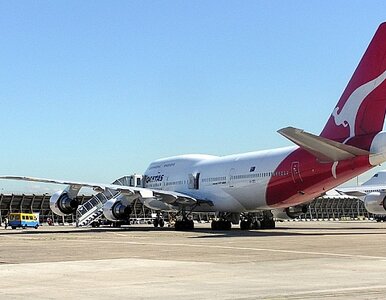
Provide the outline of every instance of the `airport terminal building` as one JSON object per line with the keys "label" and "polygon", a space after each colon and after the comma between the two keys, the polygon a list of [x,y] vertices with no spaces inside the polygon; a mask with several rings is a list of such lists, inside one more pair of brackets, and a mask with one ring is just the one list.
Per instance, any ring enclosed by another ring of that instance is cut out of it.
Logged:
{"label": "airport terminal building", "polygon": [[[332,196],[325,195],[314,200],[308,204],[308,212],[300,216],[299,219],[320,220],[340,220],[362,218],[373,218],[372,214],[366,211],[363,202],[356,198],[351,196],[336,195]],[[39,214],[40,223],[45,223],[49,218],[56,223],[62,224],[66,223],[73,224],[77,224],[78,217],[76,213],[63,217],[54,214],[50,209],[50,195],[45,194],[41,195],[11,194],[0,194],[0,220],[3,220],[10,213],[16,212],[37,213]],[[132,206],[132,218],[137,220],[151,218],[153,212],[144,206],[139,201],[135,201]],[[85,209],[94,200],[94,196],[79,195],[78,199],[80,207],[85,206]]]}

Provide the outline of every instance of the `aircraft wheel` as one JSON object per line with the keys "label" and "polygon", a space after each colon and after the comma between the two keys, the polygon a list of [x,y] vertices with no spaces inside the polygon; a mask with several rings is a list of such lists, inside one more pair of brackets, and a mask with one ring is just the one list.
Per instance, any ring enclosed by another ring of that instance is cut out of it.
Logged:
{"label": "aircraft wheel", "polygon": [[253,229],[261,229],[261,222],[259,220],[255,220],[252,225]]}
{"label": "aircraft wheel", "polygon": [[211,229],[213,230],[217,230],[218,228],[218,221],[214,220],[212,220],[211,225]]}
{"label": "aircraft wheel", "polygon": [[157,218],[153,220],[153,225],[154,227],[158,227],[159,223],[158,219]]}
{"label": "aircraft wheel", "polygon": [[177,220],[176,222],[175,220],[175,230],[177,231],[182,230],[182,226],[181,221]]}
{"label": "aircraft wheel", "polygon": [[232,224],[230,221],[223,221],[223,230],[231,230]]}
{"label": "aircraft wheel", "polygon": [[246,230],[250,229],[250,224],[251,224],[250,222],[246,220],[242,220],[240,223],[240,229],[242,230]]}
{"label": "aircraft wheel", "polygon": [[267,223],[268,223],[268,229],[275,229],[276,226],[274,225],[276,225],[274,220],[273,219],[269,219]]}
{"label": "aircraft wheel", "polygon": [[176,231],[183,230],[193,230],[194,228],[194,224],[193,220],[179,220],[175,222],[175,229]]}
{"label": "aircraft wheel", "polygon": [[160,219],[159,222],[159,227],[162,227],[160,228],[164,227],[165,223],[163,219]]}
{"label": "aircraft wheel", "polygon": [[261,222],[261,229],[274,229],[275,227],[275,221],[272,219],[263,219]]}
{"label": "aircraft wheel", "polygon": [[189,226],[187,226],[189,230],[193,230],[194,228],[194,224],[193,220],[187,220],[187,225]]}

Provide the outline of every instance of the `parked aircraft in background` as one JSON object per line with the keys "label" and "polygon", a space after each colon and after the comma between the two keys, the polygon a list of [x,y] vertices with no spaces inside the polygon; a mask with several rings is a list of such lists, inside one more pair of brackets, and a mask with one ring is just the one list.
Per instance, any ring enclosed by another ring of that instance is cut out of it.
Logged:
{"label": "parked aircraft in background", "polygon": [[[386,132],[382,132],[386,106],[386,23],[382,23],[378,29],[352,77],[319,136],[291,127],[280,129],[279,133],[294,142],[297,146],[220,157],[208,155],[184,155],[157,160],[151,163],[144,174],[143,184],[134,183],[132,187],[115,184],[100,184],[31,178],[32,177],[3,176],[2,179],[22,180],[47,183],[66,184],[67,188],[54,194],[51,198],[51,207],[54,212],[60,215],[73,213],[79,204],[74,199],[82,187],[91,187],[109,198],[104,207],[104,215],[111,220],[119,220],[127,217],[130,213],[130,203],[138,199],[150,208],[159,211],[178,212],[180,217],[175,224],[175,229],[193,229],[193,221],[189,219],[189,212],[217,212],[218,219],[212,222],[212,229],[229,229],[232,224],[240,223],[241,229],[258,228],[274,228],[275,224],[272,211],[292,217],[304,212],[304,204],[333,188],[386,161]],[[378,200],[384,200],[384,194],[371,196]]]}
{"label": "parked aircraft in background", "polygon": [[336,190],[340,193],[356,197],[363,201],[365,207],[368,212],[378,215],[386,215],[386,170],[377,173],[371,178],[360,186],[348,187],[337,188]]}

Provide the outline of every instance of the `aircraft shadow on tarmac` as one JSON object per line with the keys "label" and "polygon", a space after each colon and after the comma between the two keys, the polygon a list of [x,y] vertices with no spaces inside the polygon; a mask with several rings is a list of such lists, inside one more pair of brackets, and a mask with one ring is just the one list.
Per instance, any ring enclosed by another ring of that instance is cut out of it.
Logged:
{"label": "aircraft shadow on tarmac", "polygon": [[[265,230],[247,230],[233,229],[229,231],[215,231],[204,229],[198,229],[194,231],[201,232],[206,234],[203,236],[197,236],[187,237],[194,239],[212,238],[235,237],[249,237],[253,236],[258,237],[289,236],[324,236],[328,235],[333,236],[362,235],[366,234],[375,235],[386,235],[385,231],[379,233],[378,229],[385,229],[383,228],[319,228],[301,228],[300,230],[303,232],[299,232],[299,229],[290,228],[279,228],[281,229]],[[315,232],[317,231],[324,231],[322,232]],[[364,229],[367,232],[363,232]]]}
{"label": "aircraft shadow on tarmac", "polygon": [[[186,238],[194,239],[215,238],[245,237],[249,237],[253,236],[258,237],[287,236],[319,236],[332,235],[336,236],[351,235],[386,235],[385,227],[370,227],[362,226],[360,227],[347,227],[341,228],[335,227],[304,227],[300,228],[282,227],[276,229],[264,230],[241,230],[238,228],[234,228],[230,230],[212,230],[208,228],[197,228],[192,231],[176,231],[179,232],[191,232],[195,234],[202,233],[202,235],[188,236]],[[76,228],[72,227],[68,228],[65,227],[45,229],[41,227],[36,230],[29,229],[25,230],[19,229],[14,230],[10,229],[4,230],[0,230],[0,235],[27,234],[25,235],[46,234],[82,234],[116,232],[154,232],[175,231],[174,228],[169,228],[139,227],[131,226],[129,227],[114,228],[112,227],[86,228]]]}

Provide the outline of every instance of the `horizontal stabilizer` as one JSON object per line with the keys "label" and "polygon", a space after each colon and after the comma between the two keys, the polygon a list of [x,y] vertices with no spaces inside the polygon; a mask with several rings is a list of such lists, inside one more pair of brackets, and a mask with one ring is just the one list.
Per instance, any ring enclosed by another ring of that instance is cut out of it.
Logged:
{"label": "horizontal stabilizer", "polygon": [[324,163],[335,162],[349,159],[353,158],[357,156],[369,155],[369,152],[349,145],[344,144],[334,141],[318,136],[308,133],[303,130],[292,127],[287,127],[282,129],[278,130],[278,134],[279,133],[293,142],[316,157],[319,161]]}

